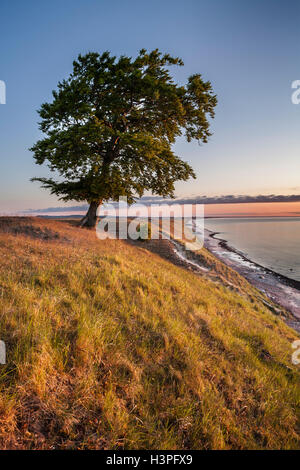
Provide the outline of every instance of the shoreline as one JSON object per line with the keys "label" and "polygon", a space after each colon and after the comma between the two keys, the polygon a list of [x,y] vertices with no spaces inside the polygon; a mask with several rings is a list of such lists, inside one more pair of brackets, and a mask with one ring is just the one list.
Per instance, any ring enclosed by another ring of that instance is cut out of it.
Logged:
{"label": "shoreline", "polygon": [[287,323],[299,332],[300,330],[300,282],[287,277],[261,265],[246,257],[243,253],[229,245],[225,239],[215,237],[222,232],[215,232],[205,229],[204,246],[215,256],[230,267],[235,270],[251,283],[255,287],[261,291],[275,303],[289,311],[294,317],[296,321],[288,320]]}
{"label": "shoreline", "polygon": [[[236,249],[229,245],[227,240],[220,238],[215,238],[215,236],[223,232],[211,232],[209,236],[215,240],[219,242],[219,246],[233,253],[237,254],[245,261],[252,264],[273,275],[277,277],[283,283],[300,291],[300,281],[290,278],[279,273],[256,262],[249,258],[242,252]],[[209,231],[208,229],[205,230]]]}

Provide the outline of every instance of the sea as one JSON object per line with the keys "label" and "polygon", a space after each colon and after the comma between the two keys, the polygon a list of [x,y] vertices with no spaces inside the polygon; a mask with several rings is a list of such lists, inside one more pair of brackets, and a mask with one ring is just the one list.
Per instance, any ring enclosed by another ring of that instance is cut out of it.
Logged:
{"label": "sea", "polygon": [[224,240],[228,247],[242,254],[249,260],[259,265],[293,280],[300,281],[300,217],[251,217],[247,218],[206,218],[204,221],[204,228],[214,233],[214,238]]}

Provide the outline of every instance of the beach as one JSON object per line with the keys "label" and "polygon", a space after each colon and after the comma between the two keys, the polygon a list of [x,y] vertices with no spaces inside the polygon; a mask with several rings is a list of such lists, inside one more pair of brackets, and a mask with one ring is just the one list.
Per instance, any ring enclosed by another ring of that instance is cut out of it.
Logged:
{"label": "beach", "polygon": [[285,321],[297,331],[300,331],[300,282],[281,275],[269,269],[254,262],[246,257],[243,253],[238,251],[228,244],[226,240],[222,239],[219,233],[205,229],[205,237],[204,246],[219,259],[245,277],[250,283],[261,291],[274,302],[278,304],[290,312],[296,318]]}

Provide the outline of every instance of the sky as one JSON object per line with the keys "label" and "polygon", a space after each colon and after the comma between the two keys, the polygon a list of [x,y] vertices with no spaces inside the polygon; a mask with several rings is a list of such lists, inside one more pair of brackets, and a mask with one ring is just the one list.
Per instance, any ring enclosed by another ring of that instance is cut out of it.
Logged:
{"label": "sky", "polygon": [[114,55],[126,54],[134,57],[141,48],[152,49],[156,48],[182,58],[186,66],[174,70],[174,79],[183,84],[192,73],[201,73],[205,80],[210,80],[218,99],[215,118],[212,123],[213,134],[207,144],[187,143],[181,137],[175,145],[176,153],[191,164],[198,179],[177,183],[176,196],[239,194],[300,194],[300,162],[299,153],[300,105],[291,104],[292,82],[300,79],[300,2],[292,0],[253,1],[239,0],[166,0],[162,1],[126,0],[54,0],[50,2],[1,0],[0,9],[1,20],[0,41],[0,79],[6,83],[6,104],[0,104],[0,212],[51,207],[63,204],[36,183],[29,182],[32,176],[49,176],[48,168],[35,165],[32,155],[28,149],[40,138],[37,110],[43,102],[51,100],[51,93],[59,81],[67,77],[72,69],[72,62],[79,53],[110,50]]}

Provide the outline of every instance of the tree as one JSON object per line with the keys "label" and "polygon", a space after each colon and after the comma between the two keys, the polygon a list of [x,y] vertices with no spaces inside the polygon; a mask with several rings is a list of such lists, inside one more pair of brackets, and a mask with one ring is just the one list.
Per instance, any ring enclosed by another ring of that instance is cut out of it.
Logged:
{"label": "tree", "polygon": [[118,200],[120,196],[127,196],[129,204],[146,191],[165,197],[174,197],[174,183],[178,180],[186,180],[195,175],[190,165],[174,154],[171,148],[177,137],[184,133],[188,142],[194,139],[206,143],[210,134],[208,117],[213,118],[217,100],[210,83],[203,81],[200,74],[190,76],[185,87],[175,84],[169,72],[170,65],[183,66],[182,60],[160,53],[157,49],[149,53],[142,49],[136,59],[124,56],[117,59],[108,52],[80,55],[73,63],[73,71],[69,78],[58,83],[58,90],[53,92],[53,102],[43,104],[38,112],[41,118],[40,128],[47,136],[31,147],[36,163],[40,165],[47,161],[51,171],[56,172],[58,178],[31,178],[64,200],[88,201],[89,207],[88,212],[81,222],[82,226],[92,227],[96,225],[98,207],[104,200]]}

